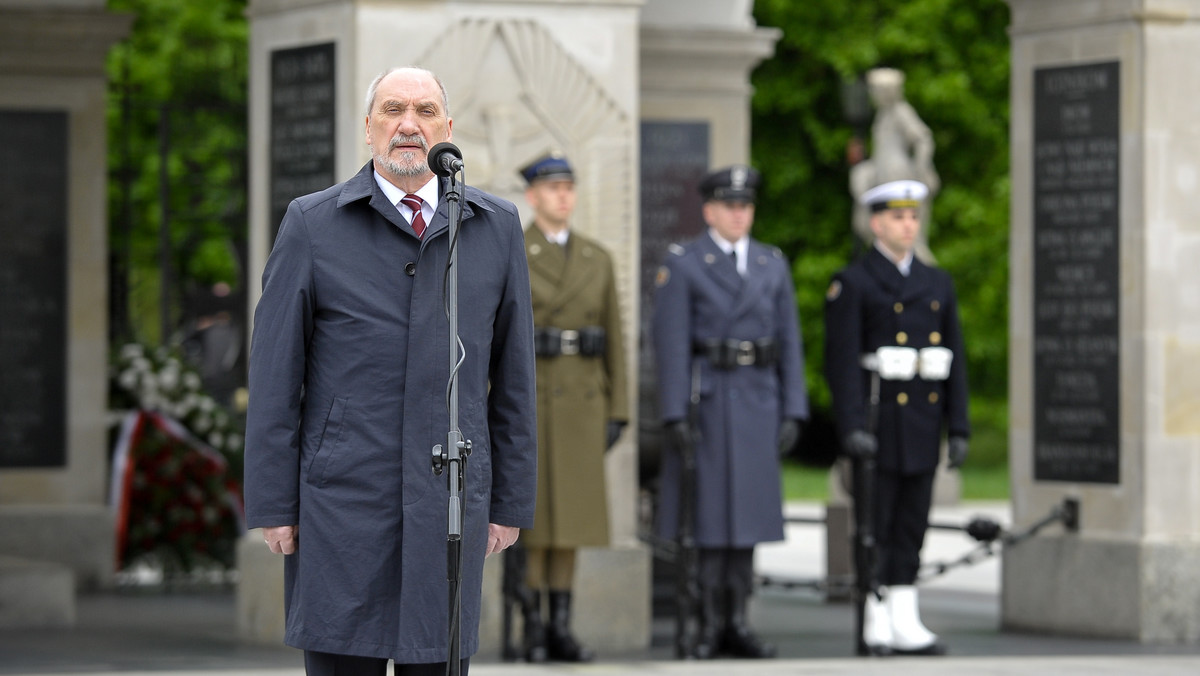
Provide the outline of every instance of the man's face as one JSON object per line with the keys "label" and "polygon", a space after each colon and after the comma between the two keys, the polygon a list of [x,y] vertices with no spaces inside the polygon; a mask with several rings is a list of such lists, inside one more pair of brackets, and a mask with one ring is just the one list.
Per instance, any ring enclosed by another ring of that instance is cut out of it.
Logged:
{"label": "man's face", "polygon": [[879,243],[898,260],[906,257],[913,247],[920,228],[920,222],[916,208],[896,208],[875,212],[870,219],[870,226]]}
{"label": "man's face", "polygon": [[559,230],[567,226],[569,218],[576,205],[576,193],[574,180],[566,179],[537,180],[526,189],[526,200],[534,208],[536,222],[543,227]]}
{"label": "man's face", "polygon": [[748,235],[754,220],[755,204],[748,202],[732,202],[711,200],[704,203],[703,208],[703,215],[707,224],[714,229],[719,236],[730,242],[735,242]]}
{"label": "man's face", "polygon": [[401,69],[389,74],[379,83],[371,110],[366,119],[366,143],[371,146],[375,168],[395,184],[407,178],[428,178],[433,173],[428,169],[427,154],[430,148],[440,142],[450,140],[452,133],[452,121],[446,114],[441,90],[436,81],[423,72]]}

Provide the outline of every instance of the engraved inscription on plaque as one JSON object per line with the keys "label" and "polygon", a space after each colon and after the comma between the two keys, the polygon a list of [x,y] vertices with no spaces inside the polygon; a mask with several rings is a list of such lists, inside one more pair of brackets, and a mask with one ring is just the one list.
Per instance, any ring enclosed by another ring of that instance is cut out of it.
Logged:
{"label": "engraved inscription on plaque", "polygon": [[1103,483],[1120,483],[1120,414],[1119,367],[1120,263],[1119,181],[1120,165],[1120,108],[1119,61],[1041,69],[1035,72],[1034,111],[1034,243],[1034,480]]}
{"label": "engraved inscription on plaque", "polygon": [[273,51],[271,55],[270,182],[270,240],[272,243],[291,199],[324,189],[335,184],[335,43],[314,45]]}
{"label": "engraved inscription on plaque", "polygon": [[0,201],[5,213],[0,219],[0,467],[62,467],[66,464],[65,408],[67,280],[68,114],[62,111],[6,111],[0,111]]}
{"label": "engraved inscription on plaque", "polygon": [[642,326],[648,326],[654,286],[654,277],[671,243],[691,239],[704,231],[698,184],[708,170],[708,124],[701,122],[642,122],[640,159],[641,277],[640,284],[642,316]]}
{"label": "engraved inscription on plaque", "polygon": [[[654,366],[649,332],[656,274],[665,256],[669,244],[693,239],[704,231],[698,185],[709,168],[709,124],[705,122],[653,122],[643,121],[640,126],[641,141],[640,162],[641,276],[640,280],[641,312],[639,347],[639,363],[640,415],[642,429],[658,429]],[[640,443],[644,451],[653,447],[654,440],[642,438]]]}

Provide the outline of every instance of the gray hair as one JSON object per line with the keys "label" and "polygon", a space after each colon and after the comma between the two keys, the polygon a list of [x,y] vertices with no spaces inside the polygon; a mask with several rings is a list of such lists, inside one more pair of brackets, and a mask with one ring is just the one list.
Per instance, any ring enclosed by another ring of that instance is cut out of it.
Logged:
{"label": "gray hair", "polygon": [[450,115],[447,92],[442,82],[433,72],[426,69],[413,66],[406,66],[402,67],[392,67],[380,73],[370,84],[367,91],[365,101],[365,113],[368,118],[371,115],[379,84],[385,77],[394,72],[402,70],[409,70],[426,75],[434,80],[438,86],[441,93],[444,112],[448,118]]}

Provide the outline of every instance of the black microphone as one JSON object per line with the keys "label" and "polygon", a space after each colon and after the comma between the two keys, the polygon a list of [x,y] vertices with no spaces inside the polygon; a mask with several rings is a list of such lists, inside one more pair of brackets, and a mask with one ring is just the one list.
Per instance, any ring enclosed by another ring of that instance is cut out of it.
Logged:
{"label": "black microphone", "polygon": [[428,164],[432,172],[439,176],[446,177],[463,168],[462,154],[457,146],[449,142],[440,142],[431,148],[428,154]]}

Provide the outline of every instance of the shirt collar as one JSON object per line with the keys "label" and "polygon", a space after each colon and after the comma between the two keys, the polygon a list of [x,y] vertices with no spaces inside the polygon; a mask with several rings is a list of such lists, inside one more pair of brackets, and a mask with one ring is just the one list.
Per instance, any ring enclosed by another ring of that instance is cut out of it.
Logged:
{"label": "shirt collar", "polygon": [[543,231],[543,234],[548,242],[558,244],[564,246],[567,244],[570,234],[569,228],[564,228],[564,229],[554,234],[548,234]]}
{"label": "shirt collar", "polygon": [[745,236],[732,243],[722,237],[713,229],[711,227],[708,232],[711,238],[718,247],[727,255],[732,252],[737,252],[737,268],[739,273],[745,274],[747,267],[747,261],[749,237]]}
{"label": "shirt collar", "polygon": [[[438,205],[438,182],[435,175],[425,184],[414,193],[423,200],[422,212],[426,216],[425,221],[430,223]],[[408,194],[390,182],[375,170],[373,174],[376,182],[392,204],[398,205],[403,197]]]}
{"label": "shirt collar", "polygon": [[884,249],[877,239],[874,244],[875,248],[888,260],[896,266],[901,275],[905,277],[909,276],[914,256],[912,249],[901,260],[896,261],[889,252]]}

